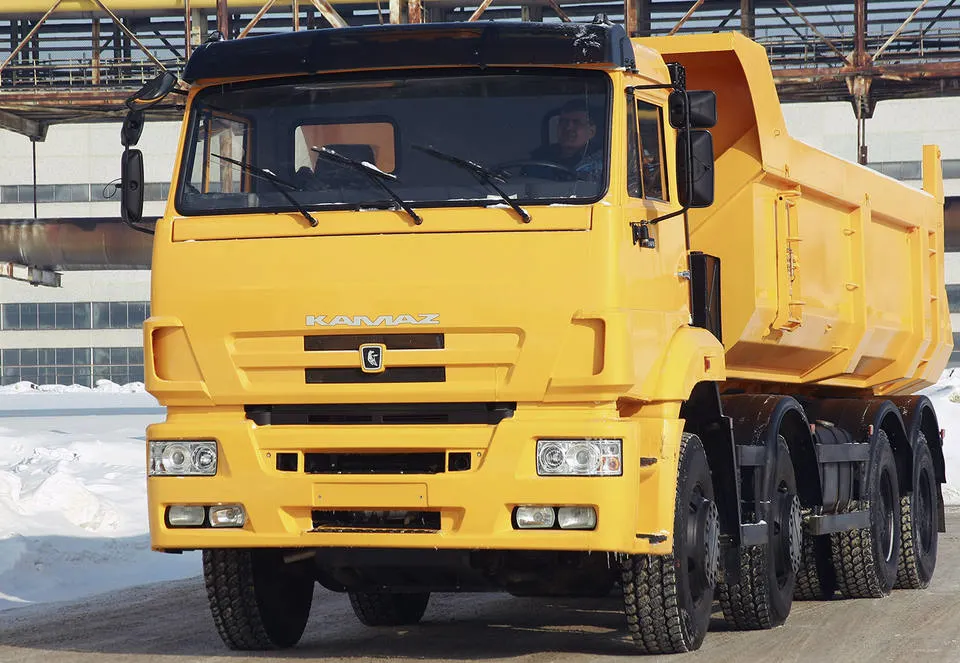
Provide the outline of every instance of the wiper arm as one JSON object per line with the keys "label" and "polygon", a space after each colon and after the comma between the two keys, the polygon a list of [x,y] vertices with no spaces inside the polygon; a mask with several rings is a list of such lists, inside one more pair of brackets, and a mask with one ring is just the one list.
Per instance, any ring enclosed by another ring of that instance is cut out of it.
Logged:
{"label": "wiper arm", "polygon": [[237,166],[250,174],[273,184],[277,191],[301,213],[309,222],[312,227],[316,227],[318,223],[317,219],[287,191],[282,188],[283,185],[293,190],[299,190],[299,188],[278,177],[268,169],[254,167],[237,160],[217,154],[210,153],[212,156]]}
{"label": "wiper arm", "polygon": [[498,186],[496,182],[505,183],[506,181],[500,174],[475,162],[464,159],[439,151],[432,147],[414,144],[412,147],[429,155],[448,162],[469,171],[477,180],[493,189],[509,207],[516,212],[524,223],[530,223],[532,219],[529,213],[513,200]]}
{"label": "wiper arm", "polygon": [[371,164],[342,155],[325,146],[320,148],[312,145],[311,150],[317,153],[319,157],[338,164],[351,167],[368,177],[371,181],[384,190],[399,207],[410,216],[416,226],[422,224],[422,219],[412,207],[384,182],[384,180],[399,181],[396,176],[385,172]]}

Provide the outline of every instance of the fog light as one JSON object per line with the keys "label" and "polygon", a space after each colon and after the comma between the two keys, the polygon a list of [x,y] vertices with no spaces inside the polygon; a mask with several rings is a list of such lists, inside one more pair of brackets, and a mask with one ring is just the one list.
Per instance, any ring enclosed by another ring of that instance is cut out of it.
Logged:
{"label": "fog light", "polygon": [[596,510],[592,507],[577,506],[579,507],[559,507],[557,515],[560,529],[595,529],[597,522]]}
{"label": "fog light", "polygon": [[245,512],[242,505],[219,505],[209,507],[209,522],[212,527],[243,527],[245,523]]}
{"label": "fog light", "polygon": [[199,527],[203,525],[206,513],[204,506],[184,505],[172,505],[168,507],[166,519],[169,527]]}
{"label": "fog light", "polygon": [[521,506],[516,508],[515,517],[517,527],[521,529],[526,529],[543,528],[548,529],[553,527],[555,523],[555,512],[553,507],[543,506]]}

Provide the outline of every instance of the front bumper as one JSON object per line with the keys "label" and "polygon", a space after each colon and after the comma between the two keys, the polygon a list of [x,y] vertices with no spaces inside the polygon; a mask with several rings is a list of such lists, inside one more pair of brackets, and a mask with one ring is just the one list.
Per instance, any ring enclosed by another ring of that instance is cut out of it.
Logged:
{"label": "front bumper", "polygon": [[[683,422],[656,418],[621,419],[613,408],[566,408],[520,406],[513,416],[495,425],[290,425],[258,426],[247,419],[242,408],[170,408],[166,422],[148,427],[148,439],[217,439],[219,447],[218,474],[212,477],[148,477],[148,496],[152,547],[159,550],[250,547],[314,548],[329,547],[595,551],[665,554],[671,551],[678,450]],[[423,475],[305,474],[303,452],[442,451],[469,453],[472,461],[470,470]],[[547,437],[619,438],[623,440],[623,475],[618,477],[539,477],[536,472],[536,439]],[[440,530],[433,532],[313,531],[312,511],[322,509],[384,510],[397,509],[440,511]],[[594,506],[599,517],[595,530],[516,530],[511,517],[516,505]],[[242,503],[248,516],[243,529],[179,529],[166,526],[164,512],[170,504],[212,505]],[[277,470],[276,454],[293,452],[299,454],[298,472]]]}

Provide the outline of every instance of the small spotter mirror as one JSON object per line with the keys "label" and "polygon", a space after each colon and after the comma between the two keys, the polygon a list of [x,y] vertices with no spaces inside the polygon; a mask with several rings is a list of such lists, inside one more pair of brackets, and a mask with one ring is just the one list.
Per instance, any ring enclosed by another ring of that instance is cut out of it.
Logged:
{"label": "small spotter mirror", "polygon": [[168,71],[165,71],[159,75],[145,85],[133,95],[127,99],[125,103],[131,111],[142,111],[158,103],[168,95],[176,86],[178,79],[176,75]]}
{"label": "small spotter mirror", "polygon": [[144,125],[144,119],[143,112],[139,110],[129,110],[125,118],[121,130],[121,143],[123,147],[131,147],[137,145],[143,131]]}
{"label": "small spotter mirror", "polygon": [[670,94],[668,102],[669,120],[672,127],[678,129],[684,128],[685,107],[688,100],[689,104],[689,120],[691,129],[704,129],[714,127],[717,120],[716,95],[713,91],[705,90],[703,91],[686,91],[686,98],[683,92],[675,91]]}

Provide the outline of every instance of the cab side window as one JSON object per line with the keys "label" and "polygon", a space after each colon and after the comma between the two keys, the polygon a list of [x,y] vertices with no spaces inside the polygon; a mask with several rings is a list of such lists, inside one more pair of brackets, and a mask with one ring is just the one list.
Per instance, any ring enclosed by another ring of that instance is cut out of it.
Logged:
{"label": "cab side window", "polygon": [[627,103],[628,157],[627,177],[628,193],[631,197],[654,199],[668,201],[666,188],[664,184],[666,177],[662,135],[663,128],[662,117],[662,108],[644,101],[635,99],[632,95],[628,95]]}

